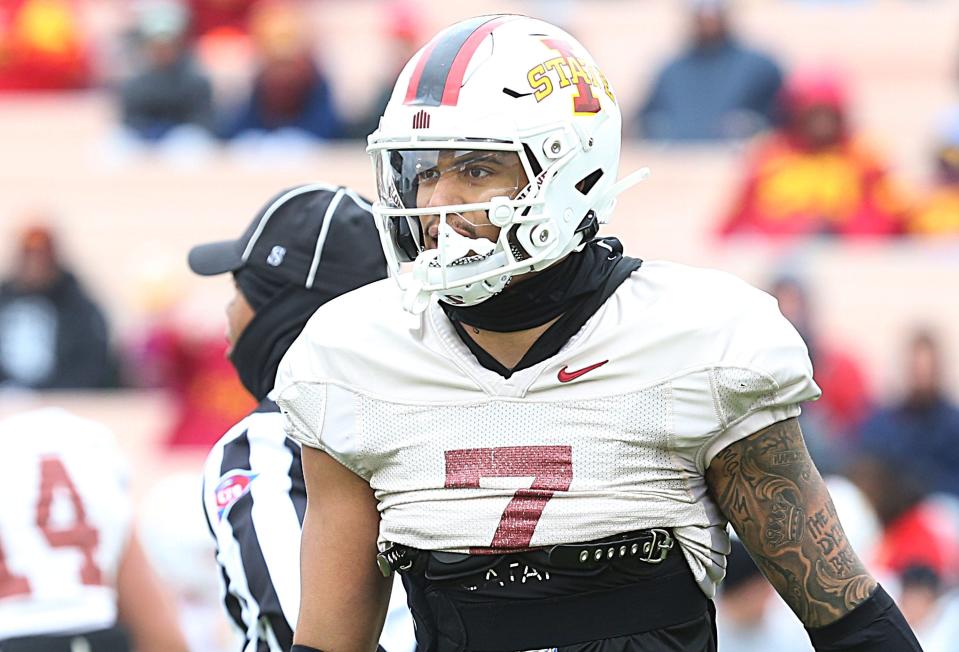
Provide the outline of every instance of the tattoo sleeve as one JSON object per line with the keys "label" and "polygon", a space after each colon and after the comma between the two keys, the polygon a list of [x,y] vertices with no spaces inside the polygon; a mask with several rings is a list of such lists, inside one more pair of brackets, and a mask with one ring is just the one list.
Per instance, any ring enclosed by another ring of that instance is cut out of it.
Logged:
{"label": "tattoo sleeve", "polygon": [[876,585],[848,542],[825,484],[808,455],[797,419],[793,418],[772,425],[725,448],[711,461],[706,477],[711,493],[765,576],[807,628],[821,627],[836,621],[870,596]]}

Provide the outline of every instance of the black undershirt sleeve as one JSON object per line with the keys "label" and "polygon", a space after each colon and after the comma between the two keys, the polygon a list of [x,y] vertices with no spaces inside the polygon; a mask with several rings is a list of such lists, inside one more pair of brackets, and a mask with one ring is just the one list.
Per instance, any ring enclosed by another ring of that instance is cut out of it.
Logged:
{"label": "black undershirt sleeve", "polygon": [[872,595],[865,601],[839,620],[824,627],[806,630],[816,652],[922,652],[922,648],[898,607],[881,586],[877,586]]}

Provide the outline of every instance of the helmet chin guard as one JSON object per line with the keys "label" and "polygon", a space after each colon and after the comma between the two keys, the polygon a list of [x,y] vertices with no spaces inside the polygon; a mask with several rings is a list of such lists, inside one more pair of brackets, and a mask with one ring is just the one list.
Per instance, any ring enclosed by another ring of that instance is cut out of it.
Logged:
{"label": "helmet chin guard", "polygon": [[572,36],[548,23],[520,16],[484,16],[465,20],[444,30],[412,58],[401,74],[377,131],[370,136],[367,150],[373,159],[378,195],[373,211],[391,273],[404,290],[404,308],[417,314],[426,308],[432,296],[455,305],[477,305],[504,290],[515,276],[543,269],[579,249],[611,215],[617,195],[649,174],[645,168],[616,183],[621,136],[621,114],[611,87],[592,57]]}

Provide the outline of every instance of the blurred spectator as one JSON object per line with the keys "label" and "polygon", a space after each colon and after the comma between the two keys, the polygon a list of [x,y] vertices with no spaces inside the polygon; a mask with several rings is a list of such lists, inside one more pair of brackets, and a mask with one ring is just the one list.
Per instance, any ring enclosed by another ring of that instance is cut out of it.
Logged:
{"label": "blurred spectator", "polygon": [[782,611],[783,607],[768,581],[763,576],[739,539],[734,536],[731,540],[731,549],[726,559],[726,573],[716,600],[718,637],[722,642],[722,648],[738,652],[812,652],[812,647],[802,629],[793,618],[781,616],[777,611]]}
{"label": "blurred spectator", "polygon": [[389,46],[385,67],[386,75],[380,82],[381,85],[368,109],[367,113],[347,126],[347,133],[350,138],[365,140],[367,136],[378,128],[380,118],[383,114],[392,93],[397,78],[405,65],[421,46],[422,18],[416,6],[409,0],[391,0],[384,9],[384,37]]}
{"label": "blurred spectator", "polygon": [[770,649],[770,636],[774,634],[767,616],[769,604],[773,593],[772,587],[759,570],[738,538],[732,538],[730,552],[726,558],[726,574],[717,598],[718,626],[723,645],[739,652],[760,652]]}
{"label": "blurred spectator", "polygon": [[115,361],[110,349],[108,327],[102,311],[88,295],[72,272],[67,269],[61,260],[51,231],[41,226],[33,226],[24,231],[10,275],[0,285],[0,386],[40,389],[87,389],[112,387],[116,385]]}
{"label": "blurred spectator", "polygon": [[229,139],[248,133],[293,131],[305,136],[322,139],[339,138],[342,134],[340,120],[336,112],[329,83],[314,60],[307,20],[298,4],[284,0],[266,0],[255,7],[251,16],[251,34],[260,58],[260,64],[249,96],[237,113],[227,120],[222,135]]}
{"label": "blurred spectator", "polygon": [[866,454],[854,460],[847,471],[851,480],[863,493],[874,508],[882,529],[882,534],[873,554],[871,566],[884,573],[899,574],[910,566],[921,564],[943,573],[953,555],[945,538],[939,536],[937,523],[941,521],[942,513],[926,502],[927,493],[913,476],[899,472],[894,460],[873,454]]}
{"label": "blurred spectator", "polygon": [[772,125],[775,120],[775,101],[782,85],[782,74],[778,65],[767,55],[746,47],[736,37],[730,24],[728,3],[723,0],[690,0],[690,35],[688,47],[658,73],[651,92],[635,118],[636,130],[642,137],[659,140],[688,141],[710,141],[745,138]]}
{"label": "blurred spectator", "polygon": [[904,615],[916,634],[925,652],[951,652],[956,649],[956,642],[959,638],[959,596],[953,591],[947,591],[939,574],[929,567],[918,565],[907,568],[901,575],[901,590],[898,602]]}
{"label": "blurred spectator", "polygon": [[959,573],[959,527],[949,500],[937,500],[929,495],[937,492],[950,495],[953,502],[959,494],[959,409],[945,397],[942,372],[943,366],[938,341],[926,330],[918,330],[911,337],[904,366],[907,394],[897,403],[876,410],[863,424],[860,438],[861,458],[855,461],[849,471],[850,477],[869,497],[884,527],[883,537],[876,554],[877,566],[897,574],[914,565],[928,566],[943,577],[955,579]]}
{"label": "blurred spectator", "polygon": [[938,573],[933,569],[926,566],[917,565],[906,568],[901,577],[901,593],[899,603],[907,620],[916,631],[928,618],[942,592],[942,582]]}
{"label": "blurred spectator", "polygon": [[72,90],[89,87],[93,80],[90,48],[80,21],[78,0],[3,0],[0,4],[0,91]]}
{"label": "blurred spectator", "polygon": [[806,288],[797,277],[783,276],[773,282],[770,292],[778,301],[780,310],[802,336],[808,348],[813,365],[815,380],[824,393],[820,399],[803,407],[802,420],[814,417],[820,433],[828,439],[820,444],[828,449],[828,456],[820,455],[816,465],[822,463],[827,471],[836,471],[840,460],[835,459],[836,448],[856,435],[869,407],[870,398],[865,376],[859,363],[844,346],[838,346],[824,337],[817,326]]}
{"label": "blurred spectator", "polygon": [[[907,386],[906,395],[898,403],[876,410],[864,423],[860,440],[860,456],[850,467],[849,476],[870,499],[883,526],[883,535],[875,556],[876,567],[894,573],[901,573],[911,566],[922,565],[951,580],[959,575],[959,526],[953,505],[959,490],[959,410],[945,398],[942,380],[942,365],[938,343],[930,333],[919,329],[910,340],[904,370]],[[947,494],[938,499],[936,492]]]}
{"label": "blurred spectator", "polygon": [[864,452],[888,461],[895,466],[900,476],[908,476],[926,492],[941,492],[959,496],[959,408],[946,397],[943,380],[943,360],[938,340],[929,331],[919,330],[910,337],[907,357],[902,369],[906,382],[906,393],[901,400],[889,406],[878,409],[865,421],[861,433],[861,445]]}
{"label": "blurred spectator", "polygon": [[770,236],[820,235],[891,235],[901,231],[907,206],[879,157],[856,136],[848,114],[846,90],[836,74],[824,71],[809,71],[792,77],[782,96],[786,125],[760,143],[746,164],[745,177],[733,207],[721,228],[721,234],[760,234]]}
{"label": "blurred spectator", "polygon": [[191,306],[184,302],[182,288],[170,274],[160,271],[141,281],[138,295],[144,303],[145,315],[144,323],[137,331],[137,338],[125,346],[125,377],[132,386],[166,390],[170,395],[173,415],[170,429],[165,436],[166,445],[210,447],[216,440],[215,433],[224,431],[256,405],[236,377],[227,356],[228,344],[221,328],[199,327],[191,317]]}
{"label": "blurred spectator", "polygon": [[[949,577],[953,582],[956,578],[959,546],[955,524],[948,512],[935,499],[925,498],[890,521],[883,531],[874,559],[876,568],[889,573],[900,574],[912,566],[921,565],[934,570],[938,575]],[[883,489],[888,493],[895,492],[901,477],[897,477],[892,467],[887,463],[888,474],[878,474],[892,483]]]}
{"label": "blurred spectator", "polygon": [[934,152],[935,173],[933,186],[907,222],[907,230],[910,234],[921,235],[941,235],[946,234],[959,235],[959,109],[955,109],[940,128]]}
{"label": "blurred spectator", "polygon": [[143,67],[122,85],[120,96],[124,124],[141,138],[150,141],[159,140],[176,128],[191,125],[210,130],[213,122],[211,83],[195,63],[185,40],[185,33],[189,17],[184,7],[176,0],[156,0],[140,7],[137,35],[142,46]]}
{"label": "blurred spectator", "polygon": [[223,337],[186,331],[171,321],[160,320],[151,326],[135,349],[131,350],[131,364],[139,368],[136,382],[167,390],[173,401],[172,425],[165,438],[165,443],[172,447],[209,447],[217,440],[216,433],[225,430],[252,409],[255,404],[237,380],[227,357],[228,345]]}
{"label": "blurred spectator", "polygon": [[191,32],[194,37],[200,38],[215,32],[230,32],[242,34],[246,34],[248,30],[249,13],[258,0],[187,0],[192,14]]}

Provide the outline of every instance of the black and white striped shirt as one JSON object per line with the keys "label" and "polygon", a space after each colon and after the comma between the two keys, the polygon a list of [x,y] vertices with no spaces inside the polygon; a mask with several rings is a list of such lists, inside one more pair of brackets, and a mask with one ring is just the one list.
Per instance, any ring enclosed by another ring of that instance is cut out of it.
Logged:
{"label": "black and white striped shirt", "polygon": [[[306,507],[306,493],[299,446],[285,436],[283,418],[275,403],[266,398],[257,409],[232,428],[214,445],[207,458],[203,475],[203,505],[209,528],[216,542],[216,555],[221,577],[221,592],[229,618],[244,637],[243,652],[287,652],[291,647],[300,600],[299,565],[301,529]],[[401,583],[394,581],[394,591],[381,642],[388,652],[410,652],[415,646],[413,627]]]}

